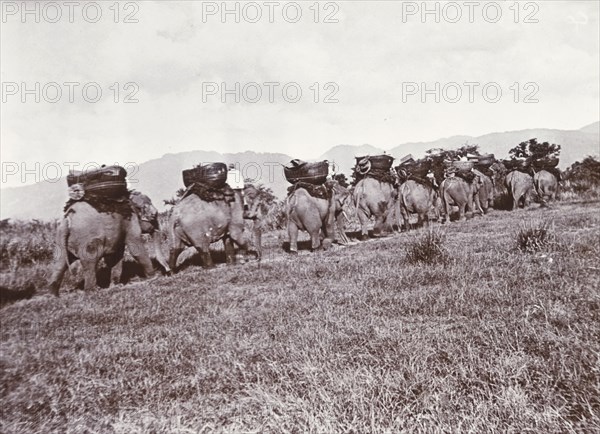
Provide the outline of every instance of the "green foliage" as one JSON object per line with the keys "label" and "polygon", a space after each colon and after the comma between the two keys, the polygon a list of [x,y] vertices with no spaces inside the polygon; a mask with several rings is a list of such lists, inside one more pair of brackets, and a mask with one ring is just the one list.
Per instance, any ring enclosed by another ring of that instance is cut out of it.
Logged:
{"label": "green foliage", "polygon": [[579,193],[587,191],[600,186],[600,162],[597,157],[588,156],[584,160],[573,163],[566,171],[563,178],[568,182],[575,192]]}
{"label": "green foliage", "polygon": [[406,249],[406,260],[411,264],[416,264],[420,263],[429,264],[445,263],[448,258],[448,254],[444,245],[446,240],[445,233],[438,228],[436,229],[430,229],[422,235],[408,243]]}
{"label": "green foliage", "polygon": [[0,264],[3,269],[17,269],[23,266],[39,264],[51,261],[55,252],[56,246],[54,232],[55,234],[56,223],[41,222],[42,221],[35,220],[28,222],[6,222],[2,228],[2,235],[0,239]]}
{"label": "green foliage", "polygon": [[547,248],[556,243],[556,236],[555,236],[552,224],[546,220],[533,220],[522,222],[516,236],[517,248],[523,252],[534,253]]}
{"label": "green foliage", "polygon": [[549,158],[558,158],[560,154],[561,145],[551,144],[548,142],[538,143],[536,138],[533,138],[526,142],[522,142],[510,150],[509,151],[509,155],[513,158],[528,158],[535,160]]}
{"label": "green foliage", "polygon": [[173,197],[169,199],[164,199],[163,201],[164,205],[169,205],[173,206],[178,203],[181,198],[185,192],[186,190],[183,188],[179,188],[176,192],[175,197]]}

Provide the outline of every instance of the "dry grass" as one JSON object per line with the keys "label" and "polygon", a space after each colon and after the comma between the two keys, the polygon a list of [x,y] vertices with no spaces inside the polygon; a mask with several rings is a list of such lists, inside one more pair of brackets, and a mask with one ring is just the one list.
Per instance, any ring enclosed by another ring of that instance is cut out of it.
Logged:
{"label": "dry grass", "polygon": [[438,227],[430,229],[413,240],[407,243],[406,250],[406,259],[409,264],[417,264],[421,263],[428,264],[434,264],[445,263],[448,258],[448,253],[444,245],[446,237],[444,232]]}
{"label": "dry grass", "polygon": [[[500,212],[444,227],[447,258],[445,265],[404,262],[409,244],[429,236],[424,230],[317,253],[302,252],[294,259],[281,252],[281,233],[267,236],[264,262],[208,270],[190,266],[177,276],[90,292],[65,291],[59,300],[43,295],[2,308],[1,348],[1,433],[58,432],[159,433],[236,432],[279,433],[292,432],[537,432],[541,433],[596,432],[600,429],[600,305],[598,277],[600,258],[600,203],[574,204],[561,203],[551,208]],[[542,245],[532,254],[515,249],[515,236],[524,221],[552,221],[556,242]]]}

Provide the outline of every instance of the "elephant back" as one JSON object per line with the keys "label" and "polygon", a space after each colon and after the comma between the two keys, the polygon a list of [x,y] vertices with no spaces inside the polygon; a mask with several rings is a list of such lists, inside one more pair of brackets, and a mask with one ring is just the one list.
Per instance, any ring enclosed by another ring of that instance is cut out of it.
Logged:
{"label": "elephant back", "polygon": [[67,183],[70,188],[77,184],[82,185],[85,192],[98,196],[113,198],[123,197],[128,195],[126,178],[127,174],[126,170],[122,167],[118,166],[103,166],[97,169],[81,171],[70,171],[67,177]]}
{"label": "elephant back", "polygon": [[185,187],[188,188],[193,184],[200,184],[211,188],[218,189],[222,188],[226,185],[228,171],[226,163],[211,163],[209,164],[199,165],[193,169],[183,170],[182,174]]}

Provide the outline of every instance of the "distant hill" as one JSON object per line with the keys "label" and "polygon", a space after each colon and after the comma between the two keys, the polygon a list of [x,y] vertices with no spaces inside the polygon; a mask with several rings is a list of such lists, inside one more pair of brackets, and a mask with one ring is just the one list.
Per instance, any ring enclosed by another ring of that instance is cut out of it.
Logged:
{"label": "distant hill", "polygon": [[585,132],[587,133],[600,134],[600,122],[595,122],[580,129],[579,131]]}
{"label": "distant hill", "polygon": [[[148,161],[140,165],[137,171],[132,171],[130,187],[148,194],[158,208],[164,210],[163,200],[172,198],[177,190],[182,187],[181,171],[198,163],[221,161],[228,163],[238,163],[244,176],[251,178],[258,178],[256,182],[265,184],[281,199],[285,197],[288,185],[283,174],[282,165],[287,163],[293,158],[302,158],[302,155],[289,156],[284,154],[247,152],[231,154],[222,154],[217,152],[194,151],[176,154],[167,154],[160,158]],[[540,141],[547,141],[562,145],[560,168],[564,168],[588,155],[600,155],[600,123],[596,122],[579,130],[532,129],[488,134],[479,137],[465,136],[455,136],[430,142],[403,143],[385,151],[398,159],[410,153],[417,158],[423,156],[426,151],[433,148],[454,148],[467,143],[480,145],[481,151],[494,153],[498,158],[506,157],[509,149],[523,141],[536,138]],[[67,199],[66,181],[63,179],[57,182],[43,182],[26,186],[2,189],[0,196],[0,208],[1,218],[37,219],[53,219],[61,216],[63,206]],[[319,159],[326,159],[337,164],[340,171],[350,175],[356,156],[371,155],[382,153],[383,149],[367,145],[356,146],[340,145],[332,148],[323,154]]]}

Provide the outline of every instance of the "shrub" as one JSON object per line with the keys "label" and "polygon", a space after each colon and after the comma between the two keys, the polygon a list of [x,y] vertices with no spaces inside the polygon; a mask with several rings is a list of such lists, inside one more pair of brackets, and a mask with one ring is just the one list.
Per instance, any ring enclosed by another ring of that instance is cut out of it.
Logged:
{"label": "shrub", "polygon": [[423,263],[428,264],[445,263],[448,258],[448,254],[444,245],[445,243],[445,234],[441,229],[437,228],[438,229],[430,229],[420,236],[408,243],[406,253],[406,259],[409,263],[414,264]]}
{"label": "shrub", "polygon": [[551,222],[540,220],[535,220],[531,221],[525,221],[520,226],[516,236],[517,248],[523,252],[532,253],[542,250],[556,243],[556,237],[554,233],[553,226]]}

